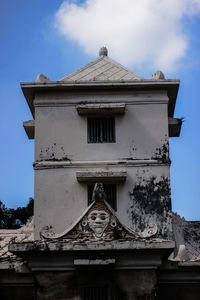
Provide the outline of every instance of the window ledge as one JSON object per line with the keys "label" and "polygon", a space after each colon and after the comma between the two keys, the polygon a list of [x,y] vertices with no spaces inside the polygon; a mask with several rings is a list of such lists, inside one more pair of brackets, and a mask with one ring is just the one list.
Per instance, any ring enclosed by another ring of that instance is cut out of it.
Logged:
{"label": "window ledge", "polygon": [[127,172],[125,171],[118,171],[114,172],[106,171],[101,171],[97,172],[76,172],[76,176],[78,181],[81,182],[91,183],[92,182],[113,182],[111,183],[119,182],[123,182],[125,181],[127,176]]}
{"label": "window ledge", "polygon": [[98,104],[88,104],[78,105],[76,106],[77,112],[81,115],[96,115],[94,114],[106,115],[115,114],[113,115],[119,114],[123,114],[125,111],[125,104],[123,103],[102,103]]}

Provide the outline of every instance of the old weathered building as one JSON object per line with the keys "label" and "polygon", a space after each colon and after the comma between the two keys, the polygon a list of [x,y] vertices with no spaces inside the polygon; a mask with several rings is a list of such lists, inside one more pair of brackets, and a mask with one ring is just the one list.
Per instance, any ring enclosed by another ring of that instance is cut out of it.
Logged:
{"label": "old weathered building", "polygon": [[3,299],[34,299],[57,300],[78,299],[82,300],[173,299],[198,300],[200,293],[200,222],[186,222],[171,211],[170,180],[169,137],[179,136],[181,128],[181,120],[173,117],[179,85],[179,79],[165,79],[163,72],[158,71],[149,79],[145,79],[115,62],[107,56],[107,48],[100,48],[99,58],[80,69],[55,82],[40,73],[35,82],[21,83],[22,90],[35,120],[24,122],[24,127],[29,138],[35,138],[35,158],[34,165],[35,175],[34,240],[31,236],[31,229],[20,239],[23,229],[10,233],[12,237],[5,243],[8,233],[0,233],[5,248],[0,269],[0,291]]}

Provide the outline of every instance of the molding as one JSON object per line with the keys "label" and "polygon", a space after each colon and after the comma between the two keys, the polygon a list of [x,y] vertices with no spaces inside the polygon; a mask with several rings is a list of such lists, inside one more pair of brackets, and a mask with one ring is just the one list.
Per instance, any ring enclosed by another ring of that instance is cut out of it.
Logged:
{"label": "molding", "polygon": [[76,177],[78,182],[84,182],[88,183],[101,181],[102,182],[110,182],[110,181],[114,183],[117,182],[123,182],[125,181],[127,176],[127,172],[123,170],[124,171],[92,171],[94,172],[85,171],[79,172],[81,171],[76,172]]}
{"label": "molding", "polygon": [[151,166],[170,166],[170,163],[163,163],[158,160],[145,159],[141,160],[116,160],[96,161],[49,161],[45,160],[41,161],[35,161],[33,164],[34,169],[37,170],[47,169],[68,168],[72,168],[101,167],[130,167]]}
{"label": "molding", "polygon": [[[72,99],[70,103],[69,100],[65,99],[61,100],[62,99],[49,99],[47,100],[34,100],[34,107],[60,107],[77,106],[77,101],[71,102],[73,101]],[[126,105],[141,105],[160,104],[168,104],[169,100],[167,99],[159,99],[161,100],[155,99],[148,99],[143,98],[143,100],[138,100],[124,101]],[[115,101],[110,101],[110,104],[115,103],[113,102]],[[117,99],[115,102],[116,103],[118,103]],[[83,114],[86,115],[87,113]],[[122,113],[121,111],[120,113]]]}
{"label": "molding", "polygon": [[42,241],[38,240],[38,241],[29,242],[13,243],[9,245],[9,251],[15,254],[26,255],[33,252],[38,253],[46,253],[46,252],[50,253],[54,253],[58,252],[59,254],[65,252],[72,252],[70,251],[86,253],[86,251],[96,250],[122,250],[120,251],[129,250],[150,250],[155,251],[159,250],[168,251],[172,251],[175,246],[175,242],[171,240],[166,240],[158,238],[149,238],[151,239],[136,240],[138,241],[132,240],[128,240],[130,239],[125,240],[101,241],[101,243],[98,241],[84,241],[80,242],[79,240],[55,241],[49,240],[51,241]]}
{"label": "molding", "polygon": [[77,112],[81,115],[93,115],[95,114],[102,115],[115,114],[113,115],[119,114],[123,114],[125,111],[125,103],[100,103],[98,104],[86,104],[78,105],[76,106]]}

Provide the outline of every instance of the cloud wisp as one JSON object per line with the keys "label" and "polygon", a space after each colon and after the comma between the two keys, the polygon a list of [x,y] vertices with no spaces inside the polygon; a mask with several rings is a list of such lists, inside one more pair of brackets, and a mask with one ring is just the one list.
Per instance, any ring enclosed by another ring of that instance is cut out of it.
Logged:
{"label": "cloud wisp", "polygon": [[185,32],[183,24],[184,18],[191,18],[196,14],[200,14],[200,0],[101,0],[87,0],[83,3],[64,1],[60,7],[56,14],[56,26],[59,31],[64,37],[69,38],[77,42],[84,50],[87,54],[97,55],[99,47],[105,45],[109,49],[109,53],[112,58],[128,66],[140,66],[144,64],[148,67],[155,69],[159,68],[165,71],[173,70],[177,62],[186,55],[189,42],[189,38]]}

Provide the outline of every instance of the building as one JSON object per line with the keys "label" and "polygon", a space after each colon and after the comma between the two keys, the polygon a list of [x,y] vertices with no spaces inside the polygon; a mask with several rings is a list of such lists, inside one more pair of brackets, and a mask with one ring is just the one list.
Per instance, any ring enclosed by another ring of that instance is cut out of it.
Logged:
{"label": "building", "polygon": [[[21,296],[27,299],[63,300],[76,299],[84,300],[167,299],[199,299],[200,289],[200,247],[199,242],[200,222],[186,222],[171,211],[170,180],[169,137],[179,136],[181,128],[181,120],[173,117],[179,85],[179,79],[166,79],[161,71],[157,71],[150,79],[145,79],[122,66],[107,56],[107,50],[104,46],[99,53],[99,58],[80,69],[55,82],[42,74],[38,75],[35,82],[22,83],[21,87],[34,119],[23,124],[29,138],[35,138],[35,158],[34,165],[35,175],[34,240],[30,241],[30,235],[18,242],[11,239],[8,243],[9,247],[6,258],[11,255],[6,266],[1,272],[0,290],[5,299],[17,299]],[[17,266],[11,262],[20,260]],[[19,285],[23,288],[24,292],[19,292]],[[7,287],[12,286],[14,295]]]}

